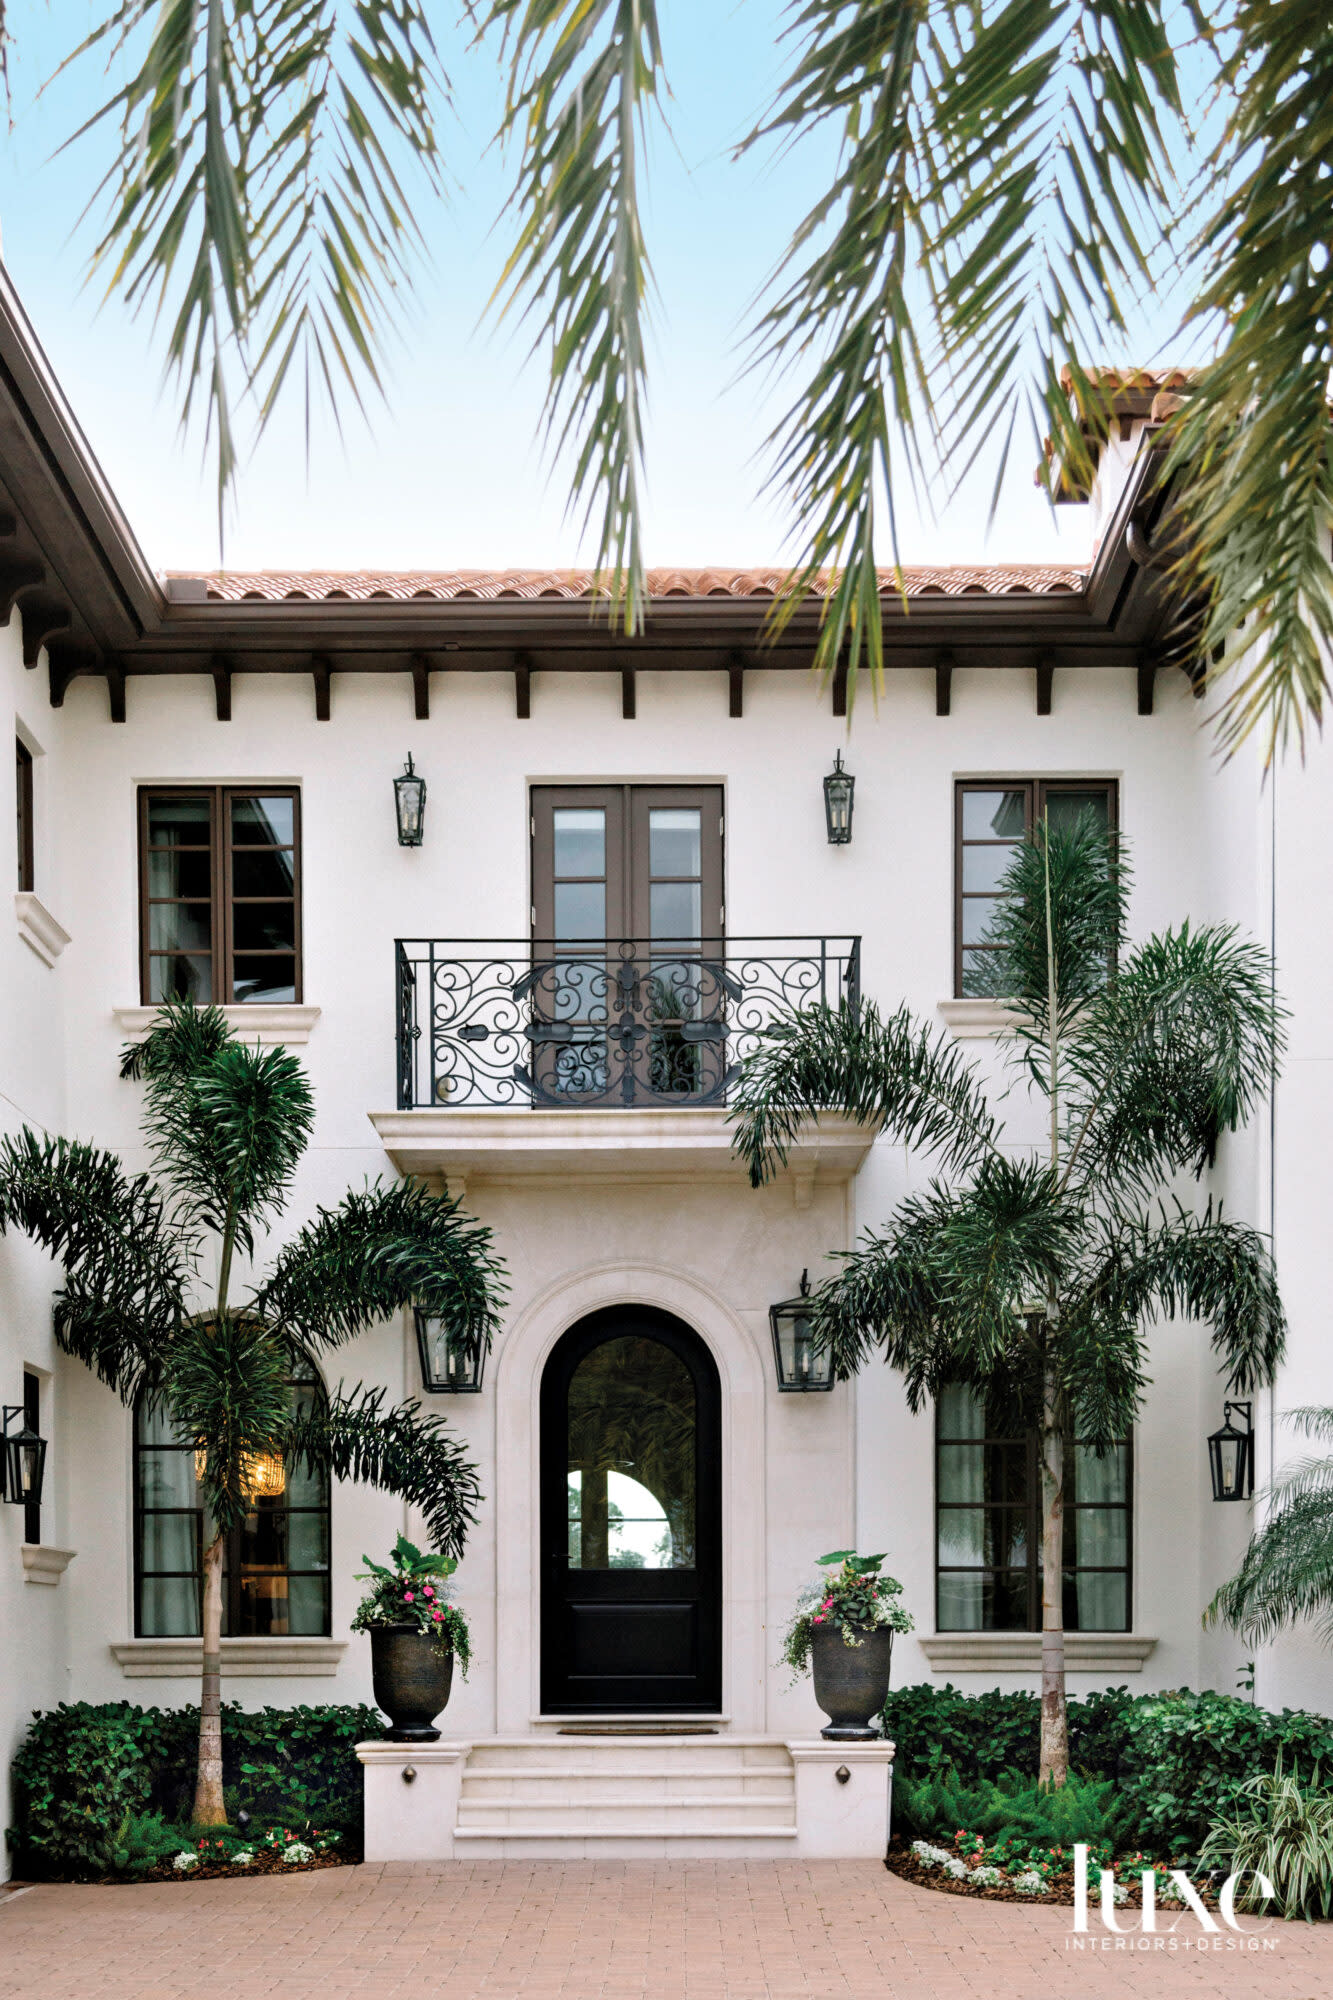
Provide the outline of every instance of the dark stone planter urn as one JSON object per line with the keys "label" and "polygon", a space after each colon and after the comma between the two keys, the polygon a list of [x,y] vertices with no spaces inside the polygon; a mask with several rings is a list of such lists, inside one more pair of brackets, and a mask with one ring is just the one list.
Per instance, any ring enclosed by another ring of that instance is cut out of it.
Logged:
{"label": "dark stone planter urn", "polygon": [[375,1702],[390,1719],[389,1741],[426,1742],[439,1740],[441,1732],[432,1726],[437,1715],[445,1708],[450,1695],[454,1662],[452,1648],[442,1647],[434,1636],[407,1625],[371,1628],[372,1673]]}
{"label": "dark stone planter urn", "polygon": [[830,1717],[821,1734],[831,1740],[873,1740],[879,1736],[873,1720],[882,1708],[888,1692],[893,1634],[892,1630],[883,1626],[861,1636],[857,1646],[846,1645],[841,1629],[830,1627],[815,1631],[812,1640],[812,1663],[815,1698],[820,1708]]}

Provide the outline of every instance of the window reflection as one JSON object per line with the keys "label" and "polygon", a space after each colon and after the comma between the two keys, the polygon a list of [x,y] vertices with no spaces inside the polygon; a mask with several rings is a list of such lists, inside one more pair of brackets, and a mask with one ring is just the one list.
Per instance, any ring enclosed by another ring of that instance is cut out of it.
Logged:
{"label": "window reflection", "polygon": [[624,1335],[602,1343],[581,1362],[571,1381],[568,1400],[568,1547],[570,1568],[589,1570],[617,1568],[692,1569],[695,1565],[696,1403],[693,1378],[681,1358],[657,1340]]}

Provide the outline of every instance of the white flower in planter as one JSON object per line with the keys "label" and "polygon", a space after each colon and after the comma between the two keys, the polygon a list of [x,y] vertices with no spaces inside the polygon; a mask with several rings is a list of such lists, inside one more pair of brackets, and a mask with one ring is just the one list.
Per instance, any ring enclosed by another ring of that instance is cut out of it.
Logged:
{"label": "white flower in planter", "polygon": [[198,1853],[186,1850],[180,1852],[174,1857],[172,1865],[175,1871],[185,1873],[197,1868],[199,1861]]}
{"label": "white flower in planter", "polygon": [[290,1864],[302,1864],[307,1863],[314,1859],[314,1849],[305,1843],[301,1842],[294,1842],[287,1845],[283,1850],[283,1860]]}

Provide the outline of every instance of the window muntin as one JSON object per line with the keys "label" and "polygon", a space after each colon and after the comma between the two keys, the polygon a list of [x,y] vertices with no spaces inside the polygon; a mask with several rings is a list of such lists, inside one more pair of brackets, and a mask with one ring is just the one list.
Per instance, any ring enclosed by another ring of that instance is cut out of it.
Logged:
{"label": "window muntin", "polygon": [[[939,1397],[936,1414],[937,1584],[937,1630],[1040,1630],[1042,1574],[1040,1470],[1037,1433],[1009,1434],[976,1391],[954,1384]],[[1065,1628],[1072,1631],[1123,1631],[1131,1628],[1132,1446],[1124,1440],[1102,1458],[1081,1443],[1066,1451],[1062,1597]]]}
{"label": "window muntin", "polygon": [[34,813],[34,761],[31,753],[21,739],[16,736],[17,888],[24,893],[35,889]]}
{"label": "window muntin", "polygon": [[1045,815],[1055,828],[1070,824],[1087,808],[1104,813],[1108,828],[1118,824],[1118,788],[1115,780],[1033,779],[960,780],[956,789],[955,840],[955,994],[964,998],[992,991],[985,975],[986,955],[996,949],[983,941],[998,901],[999,886],[1016,846]]}
{"label": "window muntin", "polygon": [[149,1003],[188,997],[197,1003],[292,1002],[301,998],[300,955],[299,800],[295,791],[263,788],[145,788],[140,795],[142,998]]}
{"label": "window muntin", "polygon": [[[277,1469],[267,1461],[256,1473],[256,1491],[250,1513],[224,1547],[222,1633],[231,1636],[324,1636],[330,1632],[330,1503],[327,1477],[302,1467]],[[179,1435],[164,1408],[142,1395],[135,1409],[134,1492],[136,1555],[136,1634],[148,1637],[194,1637],[200,1634],[201,1565],[207,1527],[198,1480],[195,1443]],[[293,1410],[308,1409],[325,1396],[313,1363],[301,1356],[288,1379]]]}

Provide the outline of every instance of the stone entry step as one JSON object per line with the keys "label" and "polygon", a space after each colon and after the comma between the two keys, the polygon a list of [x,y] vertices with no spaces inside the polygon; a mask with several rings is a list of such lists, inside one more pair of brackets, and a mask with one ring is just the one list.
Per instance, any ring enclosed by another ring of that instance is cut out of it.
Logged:
{"label": "stone entry step", "polygon": [[892,1743],[855,1744],[726,1735],[634,1737],[580,1733],[413,1745],[378,1742],[357,1746],[366,1775],[366,1859],[735,1858],[787,1855],[834,1858],[881,1858],[887,1846]]}

